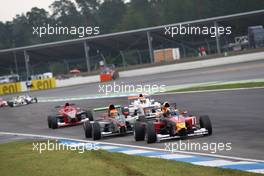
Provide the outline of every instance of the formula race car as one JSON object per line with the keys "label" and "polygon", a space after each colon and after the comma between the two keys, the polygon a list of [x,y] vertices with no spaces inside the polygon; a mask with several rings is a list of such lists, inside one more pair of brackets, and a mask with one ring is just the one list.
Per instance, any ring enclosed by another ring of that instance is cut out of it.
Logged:
{"label": "formula race car", "polygon": [[75,105],[73,104],[65,103],[65,105],[57,106],[55,107],[55,111],[56,111],[53,115],[49,115],[47,119],[48,123],[48,127],[52,129],[56,129],[60,127],[63,127],[76,125],[81,124],[86,121],[93,121],[93,116],[90,110],[83,110]]}
{"label": "formula race car", "polygon": [[143,115],[147,118],[155,118],[159,113],[160,108],[161,110],[161,103],[150,98],[150,96],[141,94],[138,96],[132,96],[128,97],[128,101],[129,107],[128,105],[129,113],[129,114],[133,116],[133,115],[137,115],[139,116]]}
{"label": "formula race car", "polygon": [[110,65],[106,66],[101,66],[100,69],[101,70],[100,75],[100,81],[103,82],[114,80],[118,79],[119,78],[119,74],[117,70],[116,70],[114,65]]}
{"label": "formula race car", "polygon": [[96,120],[92,122],[88,121],[83,124],[86,139],[87,138],[93,138],[94,140],[98,140],[102,138],[103,137],[119,135],[131,134],[133,133],[134,125],[136,119],[135,117],[127,116],[128,115],[124,113],[127,111],[122,111],[122,107],[117,105],[110,105],[109,107],[97,108],[93,110],[94,117],[96,117]]}
{"label": "formula race car", "polygon": [[35,97],[32,97],[28,95],[20,95],[22,96],[17,96],[15,97],[11,100],[7,102],[10,107],[14,107],[19,106],[26,105],[34,103],[37,103],[38,101],[39,100]]}
{"label": "formula race car", "polygon": [[7,101],[4,101],[1,97],[0,99],[0,107],[4,107],[8,106],[8,105]]}
{"label": "formula race car", "polygon": [[[136,141],[140,141],[146,139],[147,143],[152,143],[170,139],[183,138],[194,136],[212,135],[212,126],[210,121],[209,116],[205,115],[198,118],[192,115],[188,115],[188,111],[180,112],[174,108],[170,108],[169,112],[161,117],[154,120],[146,121],[148,120],[142,121],[137,121],[135,124],[135,129],[134,136]],[[199,119],[199,125],[197,122]]]}

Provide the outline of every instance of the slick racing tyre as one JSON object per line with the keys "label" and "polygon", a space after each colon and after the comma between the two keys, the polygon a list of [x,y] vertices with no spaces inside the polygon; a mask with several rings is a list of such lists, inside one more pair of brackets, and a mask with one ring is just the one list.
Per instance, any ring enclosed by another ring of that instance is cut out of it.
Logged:
{"label": "slick racing tyre", "polygon": [[143,141],[145,138],[145,125],[144,127],[143,123],[139,122],[135,122],[135,126],[134,135],[135,141]]}
{"label": "slick racing tyre", "polygon": [[92,128],[92,137],[94,140],[98,140],[101,139],[101,131],[100,124],[98,122],[94,122]]}
{"label": "slick racing tyre", "polygon": [[35,97],[33,100],[33,102],[38,103],[38,99]]}
{"label": "slick racing tyre", "polygon": [[[55,129],[59,128],[58,127],[58,121],[56,116],[50,116],[50,128]],[[48,117],[48,119],[49,119],[49,118]]]}
{"label": "slick racing tyre", "polygon": [[90,121],[94,121],[93,114],[90,110],[87,110],[86,113],[86,115],[89,120]]}
{"label": "slick racing tyre", "polygon": [[92,123],[91,125],[90,121],[86,121],[83,125],[84,130],[85,134],[86,139],[87,138],[91,138],[92,136]]}
{"label": "slick racing tyre", "polygon": [[8,105],[11,107],[15,107],[15,103],[13,102],[8,102]]}
{"label": "slick racing tyre", "polygon": [[116,70],[113,74],[112,79],[115,80],[119,78],[119,74]]}
{"label": "slick racing tyre", "polygon": [[202,128],[204,128],[208,130],[208,135],[211,135],[212,133],[212,127],[211,122],[209,116],[205,115],[204,116],[200,116],[199,121],[201,129]]}
{"label": "slick racing tyre", "polygon": [[48,124],[48,127],[51,128],[51,122],[52,116],[48,116],[47,120]]}
{"label": "slick racing tyre", "polygon": [[150,122],[148,124],[147,122],[146,131],[146,137],[147,143],[155,143],[157,141],[157,137],[154,124]]}

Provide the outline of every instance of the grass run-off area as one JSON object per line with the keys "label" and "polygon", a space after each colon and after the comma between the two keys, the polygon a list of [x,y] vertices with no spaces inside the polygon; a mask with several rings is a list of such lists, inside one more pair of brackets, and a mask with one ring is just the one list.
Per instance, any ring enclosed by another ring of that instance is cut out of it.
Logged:
{"label": "grass run-off area", "polygon": [[137,156],[133,156],[117,153],[110,153],[101,150],[95,151],[85,151],[84,153],[80,153],[77,151],[44,151],[40,154],[37,150],[33,151],[32,145],[33,141],[27,141],[25,142],[15,142],[0,144],[0,172],[2,176],[7,176],[11,175],[20,176],[28,176],[39,175],[37,176],[48,175],[79,176],[83,175],[87,176],[91,175],[98,176],[121,176],[125,175],[134,176],[178,176],[250,176],[259,175],[257,174],[233,170],[199,166],[197,166],[190,164],[154,158],[150,158]]}
{"label": "grass run-off area", "polygon": [[234,89],[245,88],[256,88],[263,87],[264,89],[264,82],[249,82],[245,83],[233,83],[225,84],[211,85],[197,86],[185,88],[172,90],[166,91],[169,92],[186,92],[197,91],[214,90]]}

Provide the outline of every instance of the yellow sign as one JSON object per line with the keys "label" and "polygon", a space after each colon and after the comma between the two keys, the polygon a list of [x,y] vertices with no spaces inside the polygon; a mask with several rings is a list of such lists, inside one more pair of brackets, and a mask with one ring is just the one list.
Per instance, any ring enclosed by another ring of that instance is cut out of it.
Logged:
{"label": "yellow sign", "polygon": [[21,84],[20,82],[18,83],[10,83],[0,84],[0,95],[10,94],[17,93],[21,92]]}
{"label": "yellow sign", "polygon": [[32,85],[33,86],[29,89],[32,91],[37,90],[42,90],[56,88],[56,82],[55,78],[48,78],[50,79],[37,80],[33,80],[31,81]]}

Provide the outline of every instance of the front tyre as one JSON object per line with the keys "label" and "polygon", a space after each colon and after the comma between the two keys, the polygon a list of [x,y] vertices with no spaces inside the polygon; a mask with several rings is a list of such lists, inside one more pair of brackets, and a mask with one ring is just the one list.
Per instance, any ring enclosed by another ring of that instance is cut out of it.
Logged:
{"label": "front tyre", "polygon": [[98,122],[94,122],[92,128],[92,136],[93,140],[97,140],[101,139],[101,131],[100,124]]}
{"label": "front tyre", "polygon": [[93,114],[91,110],[87,110],[86,113],[86,115],[89,120],[90,121],[94,121],[94,119]]}
{"label": "front tyre", "polygon": [[145,140],[145,126],[141,123],[139,122],[135,122],[135,126],[134,129],[135,127],[134,134],[135,141],[141,141]]}
{"label": "front tyre", "polygon": [[53,129],[57,129],[58,127],[58,120],[56,116],[51,116],[50,119],[50,127]]}
{"label": "front tyre", "polygon": [[211,135],[212,133],[212,125],[210,119],[208,115],[203,115],[205,116],[200,116],[199,121],[201,129],[202,128],[206,128],[204,129],[208,130],[208,135]]}
{"label": "front tyre", "polygon": [[150,122],[151,123],[147,123],[146,129],[147,127],[146,133],[146,137],[147,143],[155,143],[157,140],[157,135],[156,133],[154,124]]}
{"label": "front tyre", "polygon": [[86,139],[87,138],[91,138],[92,136],[92,123],[91,125],[90,121],[86,121],[83,125],[84,130],[85,134]]}

